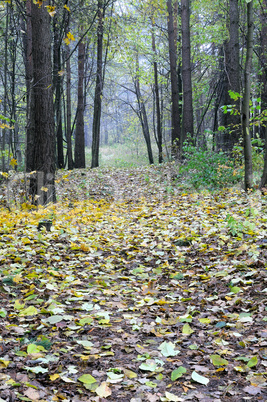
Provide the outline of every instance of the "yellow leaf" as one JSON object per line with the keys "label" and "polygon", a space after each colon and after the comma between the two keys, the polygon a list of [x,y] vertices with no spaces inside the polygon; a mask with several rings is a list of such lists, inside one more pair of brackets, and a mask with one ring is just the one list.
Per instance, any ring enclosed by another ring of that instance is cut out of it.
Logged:
{"label": "yellow leaf", "polygon": [[12,158],[10,162],[10,166],[13,168],[18,165],[18,164],[16,159]]}
{"label": "yellow leaf", "polygon": [[49,189],[43,186],[41,189],[41,191],[47,192],[48,190]]}
{"label": "yellow leaf", "polygon": [[58,70],[58,75],[61,76],[63,76],[65,74],[65,70],[60,70],[59,72]]}
{"label": "yellow leaf", "polygon": [[0,359],[0,364],[2,365],[2,369],[3,368],[9,367],[8,366],[10,362],[10,361],[2,359]]}
{"label": "yellow leaf", "polygon": [[70,12],[70,8],[66,5],[64,5],[64,8],[68,11]]}
{"label": "yellow leaf", "polygon": [[68,32],[67,36],[70,40],[75,41],[75,39],[72,33],[70,32]]}
{"label": "yellow leaf", "polygon": [[67,45],[69,45],[71,41],[74,41],[75,39],[71,32],[69,32],[68,31],[67,36],[64,40]]}
{"label": "yellow leaf", "polygon": [[56,13],[56,7],[54,6],[49,5],[47,6],[46,7],[50,16],[53,17]]}
{"label": "yellow leaf", "polygon": [[20,300],[15,300],[14,309],[21,310],[24,308],[25,304],[26,303],[21,303]]}
{"label": "yellow leaf", "polygon": [[49,377],[51,381],[55,381],[56,379],[60,378],[60,375],[58,374],[52,374],[54,375],[50,375]]}
{"label": "yellow leaf", "polygon": [[22,274],[19,274],[14,277],[13,278],[13,282],[18,283],[16,284],[23,282]]}

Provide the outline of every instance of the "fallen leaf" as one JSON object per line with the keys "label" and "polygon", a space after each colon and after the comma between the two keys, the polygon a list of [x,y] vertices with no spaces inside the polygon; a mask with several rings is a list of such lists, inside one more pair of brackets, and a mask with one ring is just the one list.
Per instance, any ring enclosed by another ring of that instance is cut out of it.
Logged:
{"label": "fallen leaf", "polygon": [[195,371],[194,370],[191,376],[192,380],[201,384],[206,385],[209,383],[209,379],[205,377],[200,375]]}
{"label": "fallen leaf", "polygon": [[112,392],[110,388],[108,386],[106,382],[102,382],[100,386],[98,388],[97,387],[95,391],[99,397],[100,396],[102,398],[106,398],[112,394]]}

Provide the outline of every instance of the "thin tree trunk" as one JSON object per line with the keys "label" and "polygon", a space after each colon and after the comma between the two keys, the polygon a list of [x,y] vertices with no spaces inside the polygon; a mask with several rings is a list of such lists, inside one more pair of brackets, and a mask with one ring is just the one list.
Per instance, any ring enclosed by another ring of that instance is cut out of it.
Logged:
{"label": "thin tree trunk", "polygon": [[138,52],[136,52],[136,76],[134,82],[136,95],[138,103],[139,108],[138,112],[138,116],[141,122],[142,128],[143,133],[147,148],[149,163],[152,164],[154,163],[150,136],[149,127],[148,123],[146,110],[144,102],[142,98],[140,87],[139,76],[139,67]]}
{"label": "thin tree trunk", "polygon": [[193,109],[192,88],[191,65],[191,53],[190,30],[190,11],[189,0],[181,0],[181,17],[182,39],[182,69],[183,91],[183,106],[182,143],[184,142],[187,136],[191,138],[192,142],[194,135],[194,126]]}
{"label": "thin tree trunk", "polygon": [[244,91],[242,107],[242,128],[244,147],[245,171],[245,176],[244,180],[245,190],[251,189],[253,184],[252,161],[252,152],[251,139],[249,127],[249,110],[251,87],[251,72],[253,49],[253,28],[254,30],[253,21],[253,0],[251,0],[247,5],[247,25],[248,29],[247,34],[247,51],[245,68],[244,87]]}
{"label": "thin tree trunk", "polygon": [[[4,117],[6,117],[7,111],[7,100],[8,102],[7,93],[7,78],[8,70],[7,72],[8,64],[8,38],[9,20],[9,16],[10,8],[9,4],[6,4],[6,16],[5,37],[4,58],[4,71],[3,75],[4,75],[3,79],[4,83],[4,102],[3,109]],[[2,128],[2,142],[1,147],[2,155],[2,171],[6,171],[7,167],[5,155],[6,145],[6,128]]]}
{"label": "thin tree trunk", "polygon": [[84,77],[85,55],[85,44],[81,41],[78,46],[78,93],[77,116],[76,120],[75,141],[75,168],[85,168],[85,144],[84,121]]}
{"label": "thin tree trunk", "polygon": [[[160,99],[159,93],[158,74],[158,65],[156,60],[155,59],[153,64],[154,70],[154,80],[155,102],[156,110],[157,132],[157,138],[158,154],[158,158],[159,164],[163,162],[162,138],[162,125],[161,120]],[[154,54],[154,57],[156,57],[156,47],[155,42],[154,25],[152,21],[152,50]]]}
{"label": "thin tree trunk", "polygon": [[[70,50],[68,45],[65,46],[66,68],[66,132],[67,150],[68,170],[72,170],[74,166],[73,160],[72,149],[72,138],[71,115],[71,75],[70,54]],[[67,36],[67,34],[69,30],[69,20],[68,20],[66,25],[65,32]]]}
{"label": "thin tree trunk", "polygon": [[92,140],[92,157],[91,168],[99,167],[99,157],[100,135],[101,109],[102,105],[103,81],[103,71],[102,67],[103,57],[103,27],[104,23],[103,0],[98,0],[98,19],[97,42],[97,68],[96,81],[94,101],[94,113],[93,117]]}
{"label": "thin tree trunk", "polygon": [[172,100],[171,109],[171,117],[172,127],[171,132],[172,152],[172,156],[178,159],[180,155],[181,137],[180,117],[179,104],[179,89],[178,85],[177,64],[177,36],[176,31],[174,27],[174,22],[172,0],[167,0],[168,20],[168,30],[169,52],[170,67],[171,85],[171,102]]}
{"label": "thin tree trunk", "polygon": [[55,115],[56,134],[57,146],[57,166],[60,168],[64,168],[63,136],[62,119],[61,99],[62,91],[62,78],[59,73],[61,69],[61,48],[59,27],[56,15],[53,18],[53,31],[54,35],[53,52],[53,68],[54,72],[53,77],[53,82],[55,93],[55,99],[54,103]]}
{"label": "thin tree trunk", "polygon": [[233,100],[228,91],[232,91],[240,94],[240,73],[239,60],[240,56],[239,41],[239,13],[238,0],[229,0],[229,40],[224,43],[224,68],[225,72],[224,77],[224,94],[223,105],[232,105],[236,109],[237,113],[228,113],[223,115],[223,125],[228,129],[222,149],[227,152],[231,153],[235,144],[237,144],[241,135],[240,124],[241,120],[239,115],[240,111],[240,103],[239,98]]}
{"label": "thin tree trunk", "polygon": [[34,114],[34,105],[33,82],[33,71],[32,48],[32,30],[31,15],[32,1],[28,0],[26,2],[26,34],[24,37],[24,49],[25,71],[26,87],[27,93],[26,97],[27,101],[26,132],[26,171],[30,172],[34,170],[34,153],[33,155],[34,147],[35,119]]}
{"label": "thin tree trunk", "polygon": [[[262,71],[261,77],[262,85],[262,95],[261,93],[262,110],[267,110],[267,0],[263,0],[261,14],[261,27],[262,25],[261,32],[261,57],[260,59]],[[266,122],[262,126],[260,130],[264,132],[265,142],[265,147],[264,166],[263,173],[261,179],[261,187],[267,187],[267,127]]]}

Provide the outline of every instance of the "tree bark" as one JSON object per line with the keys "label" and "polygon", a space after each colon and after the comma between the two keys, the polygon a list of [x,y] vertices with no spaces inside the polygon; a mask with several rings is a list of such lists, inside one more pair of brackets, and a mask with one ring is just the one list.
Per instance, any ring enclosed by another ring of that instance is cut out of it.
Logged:
{"label": "tree bark", "polygon": [[74,152],[75,160],[75,168],[85,168],[85,144],[84,121],[84,77],[85,55],[85,44],[81,41],[78,46],[78,93],[77,116],[76,120],[75,141],[75,154]]}
{"label": "tree bark", "polygon": [[224,43],[224,84],[223,105],[231,105],[236,111],[236,113],[229,114],[231,113],[224,114],[222,123],[228,130],[227,135],[225,135],[222,150],[231,153],[235,144],[237,144],[241,136],[240,123],[241,122],[240,115],[240,102],[238,97],[237,100],[233,100],[229,94],[229,90],[240,94],[240,66],[239,57],[240,53],[239,44],[239,13],[238,0],[229,0],[229,40]]}
{"label": "tree bark", "polygon": [[102,104],[103,82],[103,71],[102,67],[103,59],[103,35],[104,21],[103,0],[98,0],[98,19],[97,42],[97,69],[94,102],[93,127],[92,130],[92,157],[91,168],[99,167],[99,156],[100,134],[101,110]]}
{"label": "tree bark", "polygon": [[[156,109],[157,135],[158,157],[159,164],[163,162],[162,138],[162,124],[161,120],[160,99],[159,93],[158,72],[158,65],[156,60],[154,59],[153,66],[154,70],[154,81],[155,103]],[[156,49],[154,29],[153,22],[152,23],[152,49],[154,56],[155,59],[156,56]]]}
{"label": "tree bark", "polygon": [[[263,0],[262,4],[261,15],[261,51],[260,60],[262,73],[261,76],[262,90],[261,97],[262,107],[262,111],[267,109],[267,0]],[[267,127],[266,122],[262,126],[260,130],[264,132],[265,144],[264,166],[262,175],[261,180],[261,187],[267,187]]]}
{"label": "tree bark", "polygon": [[59,73],[61,69],[61,45],[59,27],[59,25],[56,14],[53,18],[53,32],[54,36],[53,49],[53,85],[55,93],[55,99],[54,103],[56,132],[57,148],[57,165],[60,169],[64,167],[64,162],[63,139],[62,116],[61,100],[62,94],[62,78]]}
{"label": "tree bark", "polygon": [[180,114],[179,107],[179,88],[178,84],[177,63],[177,35],[176,30],[174,27],[174,22],[172,0],[167,0],[168,20],[168,31],[169,53],[170,66],[171,88],[171,117],[172,127],[171,132],[172,152],[172,156],[178,160],[180,155],[181,139]]}
{"label": "tree bark", "polygon": [[31,16],[32,0],[26,0],[26,36],[24,41],[25,63],[26,88],[27,92],[26,98],[27,100],[27,114],[26,137],[26,171],[30,172],[34,170],[34,163],[33,158],[35,126],[34,107],[33,79],[33,71],[32,48],[32,27]]}
{"label": "tree bark", "polygon": [[245,68],[244,87],[244,92],[242,106],[242,128],[244,147],[245,171],[245,176],[244,180],[245,190],[251,189],[253,184],[252,163],[252,152],[251,139],[249,125],[249,110],[251,87],[251,71],[253,51],[253,28],[254,30],[253,21],[253,0],[251,0],[247,5],[247,46],[246,44],[247,51]]}
{"label": "tree bark", "polygon": [[[67,152],[68,170],[72,170],[74,167],[72,149],[72,139],[71,116],[71,75],[70,54],[70,50],[68,45],[65,45],[65,49],[66,71],[66,134],[67,148]],[[69,30],[69,16],[68,18],[65,29],[66,36]]]}
{"label": "tree bark", "polygon": [[51,202],[55,202],[55,187],[54,183],[55,165],[55,148],[54,125],[53,100],[52,77],[51,49],[50,18],[44,3],[40,6],[32,3],[32,45],[33,67],[33,81],[34,107],[35,127],[33,149],[33,168],[37,173],[36,178],[32,178],[30,192],[31,190],[32,201],[38,200],[39,203],[44,204]]}
{"label": "tree bark", "polygon": [[192,95],[192,88],[191,65],[191,53],[190,30],[190,9],[189,0],[181,0],[181,17],[182,39],[182,70],[183,92],[183,110],[182,139],[182,143],[184,142],[187,136],[191,138],[191,142],[193,140],[194,132],[193,102]]}
{"label": "tree bark", "polygon": [[147,116],[145,105],[141,94],[139,78],[139,59],[138,52],[136,52],[136,74],[134,82],[136,95],[138,103],[139,109],[137,114],[141,122],[142,128],[143,133],[147,148],[149,163],[152,164],[154,163],[152,150],[151,143],[149,128]]}

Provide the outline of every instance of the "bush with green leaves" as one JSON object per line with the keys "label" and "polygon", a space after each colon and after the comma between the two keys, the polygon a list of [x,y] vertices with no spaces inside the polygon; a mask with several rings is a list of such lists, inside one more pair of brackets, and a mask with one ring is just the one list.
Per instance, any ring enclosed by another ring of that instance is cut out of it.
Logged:
{"label": "bush with green leaves", "polygon": [[181,166],[179,172],[179,177],[185,178],[188,183],[196,189],[205,188],[212,190],[213,189],[221,188],[233,185],[239,182],[243,178],[242,167],[236,166],[233,160],[232,160],[222,152],[217,153],[197,148],[187,144],[184,148],[184,162]]}

